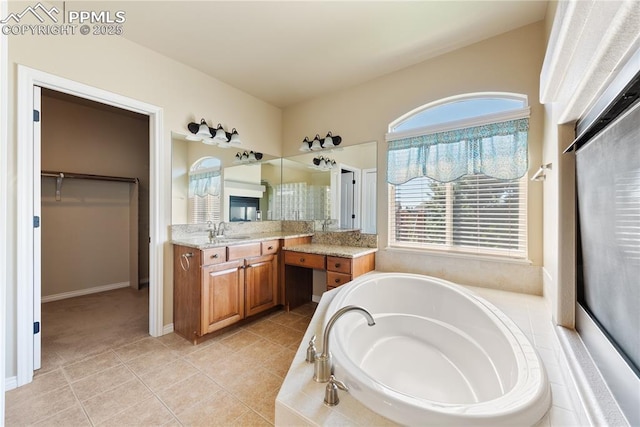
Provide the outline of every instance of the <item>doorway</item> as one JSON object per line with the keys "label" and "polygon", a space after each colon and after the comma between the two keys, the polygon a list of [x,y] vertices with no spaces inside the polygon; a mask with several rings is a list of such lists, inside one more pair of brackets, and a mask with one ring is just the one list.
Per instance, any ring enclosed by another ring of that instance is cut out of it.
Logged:
{"label": "doorway", "polygon": [[340,165],[339,217],[340,223],[340,228],[347,229],[358,229],[361,225],[361,170],[356,168],[345,165]]}
{"label": "doorway", "polygon": [[356,217],[354,209],[354,197],[356,180],[355,179],[355,175],[353,171],[342,169],[341,174],[341,199],[340,204],[341,208],[340,213],[340,223],[343,228],[354,228]]}
{"label": "doorway", "polygon": [[34,213],[40,202],[40,193],[35,191],[40,179],[39,160],[39,137],[40,127],[35,113],[40,97],[34,97],[35,88],[42,87],[148,116],[149,126],[149,334],[153,336],[163,335],[163,246],[167,239],[167,219],[163,212],[165,198],[163,192],[168,186],[165,181],[166,171],[169,160],[162,143],[162,109],[136,100],[19,65],[18,69],[17,110],[18,167],[17,176],[17,192],[23,196],[18,199],[17,237],[17,280],[20,285],[17,289],[17,387],[32,382],[34,369],[40,356],[38,351],[41,338],[39,326],[41,302],[39,284],[35,279],[40,270],[40,265],[35,262],[34,255],[39,248],[39,224]]}
{"label": "doorway", "polygon": [[47,371],[145,336],[149,330],[148,310],[149,251],[146,245],[139,249],[139,243],[149,240],[149,116],[44,88],[40,92],[40,154],[35,153],[40,159],[40,251],[34,252],[34,262],[41,265],[41,364],[34,356],[34,369]]}

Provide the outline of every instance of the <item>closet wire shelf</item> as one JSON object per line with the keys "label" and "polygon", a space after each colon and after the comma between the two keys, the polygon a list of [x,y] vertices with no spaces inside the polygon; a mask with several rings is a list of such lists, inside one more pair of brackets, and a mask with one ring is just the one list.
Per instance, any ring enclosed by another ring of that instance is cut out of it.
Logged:
{"label": "closet wire shelf", "polygon": [[42,177],[51,177],[56,178],[56,201],[61,201],[61,190],[63,181],[65,178],[74,179],[80,179],[99,180],[106,181],[123,182],[136,184],[140,183],[138,178],[112,176],[100,175],[76,173],[48,171],[44,170],[40,172]]}

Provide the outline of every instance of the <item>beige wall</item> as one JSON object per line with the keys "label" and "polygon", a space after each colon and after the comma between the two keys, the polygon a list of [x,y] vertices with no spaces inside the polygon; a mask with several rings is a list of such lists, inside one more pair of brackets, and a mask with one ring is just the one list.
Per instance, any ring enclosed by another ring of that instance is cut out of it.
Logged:
{"label": "beige wall", "polygon": [[[61,201],[55,200],[56,178],[42,178],[42,297],[96,287],[129,282],[129,243],[130,225],[129,220],[131,183],[67,179],[63,181]],[[98,108],[96,104],[80,103],[43,94],[41,124],[41,166],[43,170],[113,176],[134,177],[139,179],[139,223],[133,225],[133,230],[138,230],[138,242],[147,242],[149,238],[149,126],[148,117],[112,108]],[[139,280],[149,280],[149,254],[147,249],[133,255],[139,266]]]}
{"label": "beige wall", "polygon": [[387,185],[384,178],[386,167],[386,144],[384,139],[389,123],[415,108],[433,101],[455,95],[474,92],[493,91],[522,93],[528,96],[531,109],[529,140],[529,169],[535,172],[541,163],[544,111],[538,102],[539,76],[544,53],[544,22],[539,22],[449,53],[358,86],[284,109],[284,155],[294,155],[304,137],[316,129],[329,129],[343,137],[343,146],[368,141],[378,141],[378,167],[379,175],[377,193],[378,231],[381,250],[377,253],[376,268],[383,270],[401,270],[435,275],[461,283],[499,288],[536,294],[542,294],[541,268],[542,264],[542,184],[535,182],[529,182],[528,215],[528,251],[531,265],[502,262],[472,260],[387,249],[388,238]]}
{"label": "beige wall", "polygon": [[[16,376],[16,265],[17,236],[16,232],[17,198],[27,196],[16,194],[17,159],[16,124],[16,109],[17,63],[163,108],[163,131],[162,140],[167,153],[171,153],[171,131],[186,134],[185,126],[188,122],[205,118],[212,124],[222,123],[227,128],[237,128],[246,147],[281,156],[281,138],[282,114],[281,110],[193,69],[119,37],[103,36],[25,36],[9,37],[9,115],[8,150],[9,164],[7,236],[7,342],[6,377]],[[164,312],[164,325],[173,323],[173,307],[171,246],[167,241],[164,248]],[[168,160],[162,166],[166,180],[158,184],[166,202],[160,216],[169,224],[171,212],[171,164]],[[23,5],[15,1],[10,7],[21,9]]]}

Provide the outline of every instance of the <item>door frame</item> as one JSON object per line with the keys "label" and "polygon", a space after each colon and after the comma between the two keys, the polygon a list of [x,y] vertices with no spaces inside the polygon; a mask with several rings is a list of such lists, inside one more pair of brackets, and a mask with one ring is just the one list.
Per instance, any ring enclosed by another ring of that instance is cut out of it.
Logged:
{"label": "door frame", "polygon": [[33,221],[35,201],[40,199],[40,194],[34,194],[34,181],[41,171],[34,171],[34,159],[35,154],[33,124],[33,95],[35,86],[43,87],[149,116],[149,148],[150,152],[149,225],[150,229],[149,256],[149,332],[151,336],[163,335],[163,246],[167,239],[167,219],[164,192],[166,186],[163,171],[170,161],[163,142],[163,108],[24,66],[18,64],[17,95],[17,194],[24,196],[17,199],[17,287],[16,291],[17,369],[17,387],[32,382],[34,365],[34,305],[40,302],[41,296],[34,294],[34,232]]}
{"label": "door frame", "polygon": [[[353,178],[356,182],[353,189],[353,213],[355,216],[355,220],[350,228],[360,229],[361,225],[362,187],[362,169],[344,164],[338,164],[340,180],[339,186],[341,190],[342,174],[342,170],[344,170],[353,173]],[[342,211],[342,206],[340,206],[340,215]],[[341,215],[337,218],[341,221]],[[342,228],[344,225],[340,223]],[[342,195],[340,194],[340,201]]]}
{"label": "door frame", "polygon": [[[0,235],[4,236],[8,235],[7,217],[8,209],[8,170],[9,165],[8,160],[8,84],[8,36],[0,33],[0,171],[0,216]],[[0,370],[3,374],[1,378],[2,384],[0,394],[0,421],[5,419],[6,360],[6,303],[6,286],[8,274],[7,263],[7,238],[0,245],[0,307],[2,307],[0,317],[0,342],[2,346],[0,353]],[[6,0],[0,0],[0,16],[7,16],[8,4]]]}

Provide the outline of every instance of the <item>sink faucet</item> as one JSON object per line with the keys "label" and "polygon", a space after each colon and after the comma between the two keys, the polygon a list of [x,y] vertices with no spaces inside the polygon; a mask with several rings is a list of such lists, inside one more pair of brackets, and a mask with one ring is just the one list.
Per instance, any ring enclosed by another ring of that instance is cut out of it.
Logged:
{"label": "sink faucet", "polygon": [[223,236],[224,230],[224,222],[222,221],[218,224],[217,231],[217,236]]}
{"label": "sink faucet", "polygon": [[344,314],[351,311],[360,311],[365,317],[369,326],[376,325],[372,315],[362,307],[351,305],[342,308],[335,312],[329,320],[325,328],[323,335],[323,350],[321,354],[316,356],[314,364],[314,375],[313,379],[317,382],[323,383],[329,381],[332,374],[333,367],[332,365],[331,354],[329,350],[329,335],[332,328],[336,321]]}
{"label": "sink faucet", "polygon": [[331,220],[328,216],[323,222],[322,226],[322,230],[325,231],[327,231],[329,229],[331,222]]}
{"label": "sink faucet", "polygon": [[210,221],[207,222],[208,230],[207,228],[208,233],[208,237],[210,242],[212,242],[216,235],[216,228],[214,224]]}

